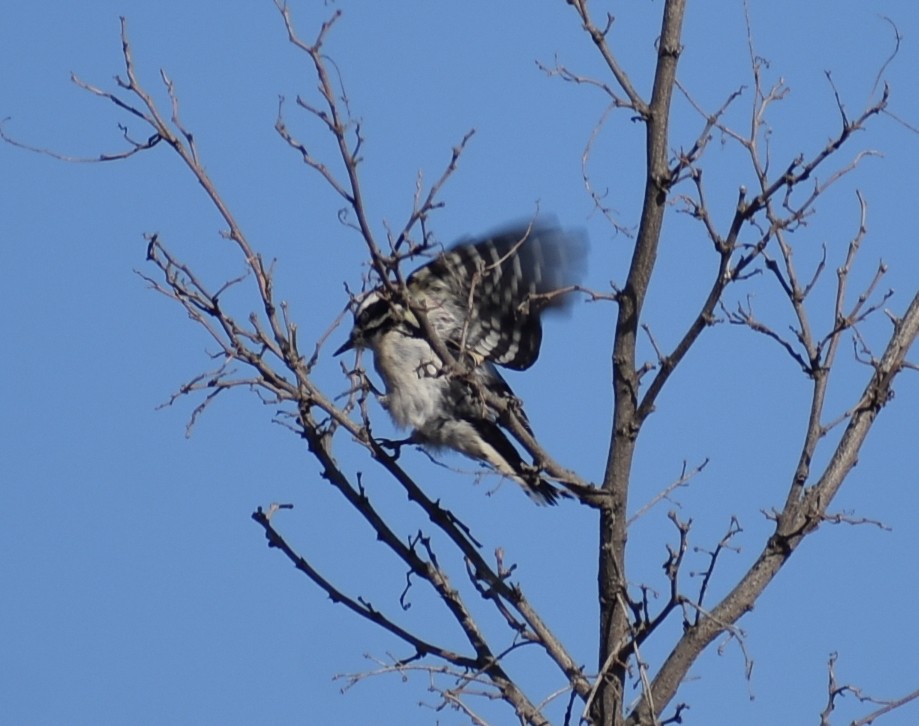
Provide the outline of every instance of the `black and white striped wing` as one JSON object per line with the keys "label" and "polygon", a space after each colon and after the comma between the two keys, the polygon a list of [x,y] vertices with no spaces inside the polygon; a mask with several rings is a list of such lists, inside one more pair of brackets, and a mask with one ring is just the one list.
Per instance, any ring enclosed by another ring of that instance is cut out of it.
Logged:
{"label": "black and white striped wing", "polygon": [[583,236],[569,233],[557,227],[536,225],[511,228],[484,239],[461,242],[412,274],[407,281],[410,289],[425,305],[429,319],[438,333],[451,347],[471,353],[480,358],[511,369],[522,370],[531,366],[538,357],[542,334],[540,315],[545,308],[558,308],[565,304],[566,294],[552,295],[577,282],[583,271],[586,246]]}

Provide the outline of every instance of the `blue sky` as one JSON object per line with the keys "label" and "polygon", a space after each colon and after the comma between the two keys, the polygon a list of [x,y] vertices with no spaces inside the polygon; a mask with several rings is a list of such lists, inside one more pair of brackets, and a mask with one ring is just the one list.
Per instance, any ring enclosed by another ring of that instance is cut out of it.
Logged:
{"label": "blue sky", "polygon": [[[273,410],[242,390],[217,401],[185,438],[194,400],[158,408],[179,385],[210,365],[208,342],[179,308],[146,288],[143,233],[158,232],[166,244],[217,282],[243,270],[199,188],[165,146],[120,164],[67,164],[0,144],[0,362],[0,714],[14,724],[464,723],[460,715],[416,705],[434,702],[424,675],[371,677],[342,695],[333,675],[373,668],[365,656],[405,655],[398,643],[334,605],[267,546],[249,513],[274,501],[296,504],[278,522],[290,541],[342,587],[367,598],[418,630],[458,644],[460,637],[419,586],[407,613],[397,607],[405,575],[322,480],[299,439],[271,422]],[[595,214],[581,179],[581,154],[606,104],[599,92],[545,77],[535,60],[601,76],[600,62],[566,2],[412,3],[295,3],[294,18],[307,39],[336,6],[344,11],[327,44],[366,136],[363,170],[369,213],[378,234],[405,222],[419,172],[427,184],[438,176],[465,132],[477,130],[431,224],[444,243],[541,211],[588,232],[591,244],[589,284],[601,289],[624,278],[629,242]],[[8,134],[77,157],[118,150],[123,115],[69,83],[69,73],[106,88],[122,70],[117,16],[126,15],[141,80],[164,101],[156,72],[164,67],[175,83],[208,170],[265,258],[276,258],[276,283],[310,347],[348,301],[343,285],[359,286],[364,254],[360,240],[336,221],[340,202],[273,132],[279,94],[287,97],[287,123],[330,160],[330,141],[291,102],[316,87],[307,62],[289,43],[272,2],[8,2],[0,30],[0,110]],[[834,509],[882,521],[891,528],[826,526],[808,540],[742,624],[755,667],[748,685],[736,643],[705,654],[677,699],[691,703],[685,723],[816,723],[825,701],[826,658],[838,651],[837,676],[878,697],[897,697],[917,688],[919,627],[915,619],[918,376],[902,375]],[[632,497],[634,511],[679,475],[682,462],[711,462],[690,487],[637,522],[632,531],[631,579],[665,588],[659,569],[673,536],[668,507],[693,520],[693,545],[711,549],[736,515],[744,529],[713,582],[713,595],[726,592],[755,556],[772,527],[761,512],[782,504],[804,427],[807,381],[776,345],[723,324],[709,331],[662,396],[639,446]],[[775,164],[815,151],[838,129],[838,113],[824,72],[829,69],[851,116],[863,106],[894,43],[888,16],[903,35],[900,53],[887,70],[893,113],[919,126],[914,70],[919,64],[919,8],[908,2],[750,0],[756,51],[769,59],[768,81],[784,78],[792,91],[771,115]],[[488,553],[500,545],[544,617],[589,669],[595,657],[595,524],[587,511],[536,508],[511,484],[453,474],[408,451],[405,465],[471,524]],[[862,148],[880,151],[817,204],[818,213],[795,238],[797,263],[811,270],[826,243],[829,273],[815,292],[814,322],[829,324],[834,272],[858,223],[855,188],[869,201],[868,228],[853,285],[865,285],[883,258],[892,312],[903,310],[919,279],[919,254],[913,231],[919,136],[885,116],[854,140],[842,163]],[[509,377],[542,441],[557,459],[595,481],[602,476],[609,430],[609,356],[614,307],[594,302],[548,322],[541,360],[532,370]],[[679,78],[709,111],[750,79],[742,7],[737,1],[690,2]],[[663,347],[672,346],[704,297],[714,260],[700,228],[674,209],[668,218],[646,318]],[[644,143],[640,126],[614,113],[593,148],[592,178],[626,227],[637,223]],[[648,89],[660,1],[615,5],[614,47],[640,90]],[[714,140],[704,162],[715,219],[726,225],[740,185],[753,180],[736,146]],[[422,525],[359,449],[341,436],[335,452],[348,472],[364,471],[368,488],[407,537]],[[728,292],[729,304],[747,300],[778,330],[792,322],[763,276]],[[853,404],[868,374],[845,350],[827,412],[833,416]],[[678,98],[671,144],[688,147],[702,120]],[[521,657],[512,666],[536,692],[550,692],[558,683]],[[336,362],[323,357],[318,380],[333,394],[347,388]],[[642,653],[653,666],[666,651],[676,624]],[[726,117],[737,128],[748,122],[750,88]],[[881,316],[862,331],[879,352],[888,326]],[[916,723],[916,705],[880,720],[885,726]],[[849,697],[839,709],[838,724],[868,712]],[[481,706],[496,723],[510,723],[509,713]]]}

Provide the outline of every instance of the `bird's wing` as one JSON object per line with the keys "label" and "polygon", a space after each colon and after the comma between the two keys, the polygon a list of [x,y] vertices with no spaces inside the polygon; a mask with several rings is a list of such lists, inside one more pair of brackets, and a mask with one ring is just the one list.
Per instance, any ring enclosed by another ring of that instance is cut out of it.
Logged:
{"label": "bird's wing", "polygon": [[540,315],[544,309],[564,307],[566,296],[561,291],[579,280],[583,270],[586,247],[583,235],[567,232],[556,226],[521,225],[479,240],[462,241],[413,273],[408,279],[409,288],[424,301],[431,323],[450,346],[511,369],[522,370],[531,366],[538,357],[542,334]]}

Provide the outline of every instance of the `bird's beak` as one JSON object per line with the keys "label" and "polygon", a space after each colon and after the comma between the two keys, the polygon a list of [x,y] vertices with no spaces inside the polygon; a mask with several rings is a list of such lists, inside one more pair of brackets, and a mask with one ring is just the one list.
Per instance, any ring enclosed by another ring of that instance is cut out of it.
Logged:
{"label": "bird's beak", "polygon": [[345,343],[334,352],[332,356],[337,356],[350,350],[355,347],[355,342],[353,334],[352,334]]}

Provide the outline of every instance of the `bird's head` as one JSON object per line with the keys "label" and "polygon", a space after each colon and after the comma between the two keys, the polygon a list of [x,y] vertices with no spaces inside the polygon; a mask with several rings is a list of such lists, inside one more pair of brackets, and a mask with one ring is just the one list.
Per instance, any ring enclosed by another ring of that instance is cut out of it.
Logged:
{"label": "bird's head", "polygon": [[378,290],[373,290],[368,293],[358,304],[354,311],[354,325],[346,342],[335,351],[334,355],[339,355],[351,349],[368,347],[373,349],[380,337],[400,326],[404,326],[406,320],[414,320],[414,316],[400,305],[391,301]]}

